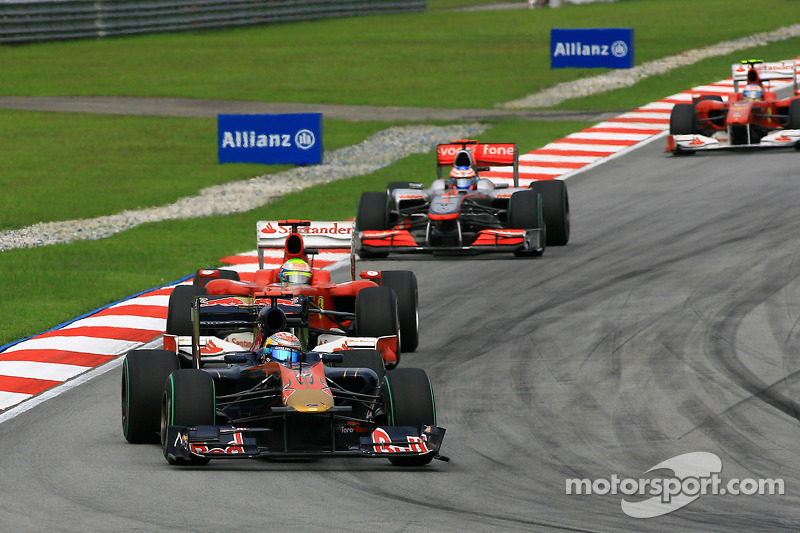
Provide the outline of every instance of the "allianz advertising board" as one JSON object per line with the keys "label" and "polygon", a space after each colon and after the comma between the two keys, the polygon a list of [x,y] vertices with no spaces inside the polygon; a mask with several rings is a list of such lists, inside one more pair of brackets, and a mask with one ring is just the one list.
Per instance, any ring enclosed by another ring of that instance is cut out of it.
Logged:
{"label": "allianz advertising board", "polygon": [[626,69],[634,67],[634,30],[630,28],[601,28],[597,29],[551,29],[551,69],[572,67],[577,68],[605,68]]}
{"label": "allianz advertising board", "polygon": [[322,131],[322,113],[303,113],[301,114],[282,114],[218,115],[218,145],[219,163],[301,164],[321,164],[323,154]]}

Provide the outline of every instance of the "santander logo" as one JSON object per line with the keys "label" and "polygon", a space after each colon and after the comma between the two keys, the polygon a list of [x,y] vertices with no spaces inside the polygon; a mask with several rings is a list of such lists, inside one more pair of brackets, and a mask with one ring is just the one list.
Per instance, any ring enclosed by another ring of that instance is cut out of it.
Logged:
{"label": "santander logo", "polygon": [[277,231],[272,225],[271,223],[267,223],[265,227],[261,229],[261,233],[270,234],[276,233]]}
{"label": "santander logo", "polygon": [[[302,226],[297,228],[297,233],[307,235],[350,235],[352,232],[352,223],[328,222],[330,223],[313,223],[309,226]],[[287,235],[291,233],[291,227],[285,226],[274,227],[271,222],[267,222],[263,227],[259,229],[260,233],[268,235]]]}
{"label": "santander logo", "polygon": [[213,341],[214,340],[209,340],[206,345],[201,348],[200,352],[204,354],[217,354],[223,351],[222,348],[218,347]]}

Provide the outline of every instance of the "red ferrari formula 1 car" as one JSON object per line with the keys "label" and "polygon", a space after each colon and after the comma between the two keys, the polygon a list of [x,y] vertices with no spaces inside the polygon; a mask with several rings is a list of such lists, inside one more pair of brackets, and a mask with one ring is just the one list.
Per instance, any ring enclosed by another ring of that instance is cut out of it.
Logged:
{"label": "red ferrari formula 1 car", "polygon": [[[319,351],[330,351],[359,348],[380,350],[388,369],[397,366],[401,351],[413,352],[418,346],[418,292],[416,276],[410,271],[364,271],[360,273],[362,279],[355,279],[355,262],[351,253],[351,282],[333,283],[329,271],[313,267],[312,257],[320,250],[305,247],[305,238],[319,246],[341,248],[350,244],[352,223],[289,220],[257,223],[259,266],[251,281],[241,281],[237,271],[221,269],[202,269],[197,271],[191,285],[179,285],[173,290],[169,301],[164,348],[190,358],[192,351],[191,336],[195,333],[195,322],[192,317],[198,299],[224,297],[217,305],[265,304],[272,298],[276,298],[288,317],[302,316],[301,322],[290,321],[294,332],[303,342],[303,348]],[[222,360],[227,352],[251,348],[255,339],[251,328],[228,328],[221,326],[203,328],[199,347],[204,361]],[[283,266],[279,268],[264,268],[263,252],[281,246],[283,254]],[[290,279],[289,275],[301,278]]]}
{"label": "red ferrari formula 1 car", "polygon": [[[472,252],[511,252],[519,256],[540,256],[547,245],[565,245],[569,237],[569,207],[565,182],[559,180],[537,181],[528,188],[519,188],[518,151],[515,144],[482,143],[472,140],[458,140],[438,146],[438,177],[427,190],[422,183],[406,182],[391,182],[385,192],[364,192],[360,198],[356,219],[355,251],[363,258],[384,257],[390,253],[439,252],[467,251]],[[493,167],[512,167],[514,187],[496,183],[478,174]],[[442,168],[453,168],[447,178],[443,177]]]}
{"label": "red ferrari formula 1 car", "polygon": [[[684,103],[676,104],[671,112],[667,150],[676,155],[689,154],[705,150],[778,147],[794,147],[800,151],[800,95],[796,75],[796,66],[794,61],[767,63],[755,60],[749,60],[732,66],[734,92],[725,102],[720,95],[694,95],[692,104]],[[775,80],[783,80],[782,84],[771,85]]]}

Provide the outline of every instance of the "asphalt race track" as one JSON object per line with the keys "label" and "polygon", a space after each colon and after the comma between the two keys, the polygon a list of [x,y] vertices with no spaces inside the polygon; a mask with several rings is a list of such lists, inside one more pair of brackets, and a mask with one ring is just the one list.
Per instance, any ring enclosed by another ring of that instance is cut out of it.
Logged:
{"label": "asphalt race track", "polygon": [[[127,445],[120,430],[119,367],[1,424],[0,531],[390,531],[395,532],[552,531],[711,531],[800,530],[800,407],[800,254],[800,154],[794,151],[702,154],[677,158],[663,153],[663,139],[569,179],[573,237],[567,247],[551,248],[539,259],[518,259],[505,255],[467,258],[415,256],[361,264],[365,267],[415,270],[420,283],[421,335],[419,352],[404,355],[401,365],[426,368],[434,384],[440,425],[448,429],[442,452],[452,459],[414,470],[394,468],[386,460],[218,461],[198,469],[169,467],[156,445]],[[566,478],[649,478],[645,472],[667,459],[693,452],[712,452],[722,460],[722,480],[780,478],[785,484],[786,495],[703,495],[685,507],[656,518],[631,518],[621,509],[622,494],[565,495]]]}

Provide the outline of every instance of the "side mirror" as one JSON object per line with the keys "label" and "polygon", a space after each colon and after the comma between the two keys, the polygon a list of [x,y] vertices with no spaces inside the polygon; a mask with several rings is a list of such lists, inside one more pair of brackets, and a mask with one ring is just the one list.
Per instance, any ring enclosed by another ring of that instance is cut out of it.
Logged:
{"label": "side mirror", "polygon": [[238,352],[234,353],[225,354],[224,358],[225,364],[242,364],[248,362],[248,355],[252,352]]}
{"label": "side mirror", "polygon": [[343,353],[339,352],[333,352],[331,353],[325,353],[321,354],[321,359],[325,364],[334,363],[343,363]]}

